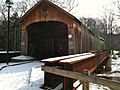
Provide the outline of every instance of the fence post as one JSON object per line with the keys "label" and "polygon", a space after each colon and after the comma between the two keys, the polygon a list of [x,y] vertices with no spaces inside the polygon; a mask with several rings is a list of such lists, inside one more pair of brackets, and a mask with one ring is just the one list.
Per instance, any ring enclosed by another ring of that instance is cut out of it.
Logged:
{"label": "fence post", "polygon": [[[89,82],[82,81],[83,86],[82,89],[83,90],[89,90]],[[90,75],[89,71],[86,69],[84,69],[83,72],[83,74]]]}
{"label": "fence post", "polygon": [[111,71],[111,63],[112,59],[111,55],[110,55],[108,60],[106,64],[106,70]]}

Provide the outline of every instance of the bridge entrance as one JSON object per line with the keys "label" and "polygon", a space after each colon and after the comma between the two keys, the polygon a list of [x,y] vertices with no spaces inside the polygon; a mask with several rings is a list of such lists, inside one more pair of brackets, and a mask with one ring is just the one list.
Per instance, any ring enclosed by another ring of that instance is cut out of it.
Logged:
{"label": "bridge entrance", "polygon": [[34,23],[32,24],[27,27],[28,33],[28,50],[27,48],[28,55],[32,56],[38,59],[43,59],[53,57],[65,55],[69,54],[68,53],[68,28],[66,24],[62,22],[54,21],[42,21],[44,22],[40,22]]}

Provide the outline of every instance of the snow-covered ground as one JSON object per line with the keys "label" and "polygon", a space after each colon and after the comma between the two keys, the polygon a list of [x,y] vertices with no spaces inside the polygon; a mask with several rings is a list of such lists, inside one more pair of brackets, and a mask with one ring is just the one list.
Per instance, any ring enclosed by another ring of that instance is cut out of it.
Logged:
{"label": "snow-covered ground", "polygon": [[[34,61],[32,62],[31,62],[19,65],[14,66],[10,66],[3,68],[0,72],[0,90],[44,90],[40,88],[41,86],[44,82],[44,73],[45,72],[41,71],[41,67],[43,64],[38,61]],[[118,59],[112,59],[111,65],[112,69],[107,75],[105,72],[105,75],[115,77],[120,77],[120,57],[116,58]],[[90,90],[111,90],[107,87],[103,87],[105,86],[90,83]],[[6,66],[5,62],[0,64],[0,69],[4,66]],[[10,63],[10,65],[17,64],[15,63]],[[81,87],[77,89],[77,90],[81,90]],[[58,90],[60,89],[56,89],[54,90]]]}
{"label": "snow-covered ground", "polygon": [[[111,59],[111,71],[107,71],[101,74],[98,74],[99,77],[99,75],[102,76],[111,77],[112,80],[115,80],[120,82],[120,57],[117,56],[116,53],[119,53],[116,51],[114,51],[114,55],[115,54],[117,58],[118,59]],[[100,85],[96,84],[90,84],[90,90],[111,90],[111,89],[105,86]],[[113,55],[112,56],[113,58]]]}
{"label": "snow-covered ground", "polygon": [[[35,62],[32,62],[20,65],[14,66],[9,66],[5,68],[3,68],[0,72],[0,90],[43,90],[39,88],[43,83],[44,79],[44,73],[45,72],[41,71],[41,65],[43,65],[43,64],[37,61],[33,61]],[[7,64],[3,63],[1,65],[0,63],[0,67],[4,66]],[[11,63],[9,64],[13,64],[15,63]]]}

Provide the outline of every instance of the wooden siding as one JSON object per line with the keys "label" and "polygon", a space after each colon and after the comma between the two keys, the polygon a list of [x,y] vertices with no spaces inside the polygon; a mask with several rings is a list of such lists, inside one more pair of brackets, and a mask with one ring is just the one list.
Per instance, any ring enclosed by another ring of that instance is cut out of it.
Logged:
{"label": "wooden siding", "polygon": [[[99,47],[103,47],[104,42],[99,44],[102,44],[103,45],[96,45],[100,43],[98,37],[96,38],[95,34],[84,25],[77,19],[73,16],[59,7],[49,1],[45,0],[41,0],[22,17],[19,21],[20,25],[21,25],[22,37],[21,46],[22,54],[27,55],[28,53],[27,51],[29,43],[28,40],[29,35],[28,32],[28,27],[31,26],[36,23],[49,22],[60,22],[66,25],[68,33],[65,35],[69,35],[67,36],[68,38],[68,54],[73,54],[87,52],[94,50],[94,51],[99,49]],[[68,36],[71,35],[71,38],[69,37]]]}
{"label": "wooden siding", "polygon": [[70,17],[66,14],[62,12],[57,8],[56,8],[50,4],[43,1],[44,2],[42,2],[35,8],[29,13],[28,12],[27,16],[20,21],[22,28],[22,30],[26,30],[26,27],[31,24],[36,22],[49,21],[58,21],[66,23],[68,26],[68,27],[72,27],[73,23],[72,18]]}

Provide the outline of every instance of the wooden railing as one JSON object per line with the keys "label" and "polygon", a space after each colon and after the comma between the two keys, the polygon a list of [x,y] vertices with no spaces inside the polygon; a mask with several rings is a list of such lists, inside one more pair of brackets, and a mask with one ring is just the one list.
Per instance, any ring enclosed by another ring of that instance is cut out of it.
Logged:
{"label": "wooden railing", "polygon": [[[106,86],[113,90],[120,90],[120,82],[108,80],[106,79],[100,78],[93,76],[80,73],[66,70],[58,69],[55,67],[42,66],[42,70],[46,72],[58,75],[63,76],[68,78],[72,78],[78,80],[82,81],[81,82],[85,81],[83,82],[88,82],[102,85]],[[84,85],[84,90],[88,90],[89,89],[85,86]]]}
{"label": "wooden railing", "polygon": [[[43,63],[44,61],[46,67],[47,66],[60,68],[64,70],[68,70],[70,71],[82,73],[84,70],[84,69],[88,70],[88,74],[90,74],[104,61],[108,58],[108,53],[106,52],[102,52],[100,53],[95,53],[97,54],[90,53],[78,54],[65,56],[52,58],[42,60]],[[53,82],[54,82],[55,79],[58,78],[60,79],[60,76],[52,74],[50,74],[47,72],[45,72],[45,80],[44,78],[45,85],[49,85],[48,86]],[[71,90],[73,87],[73,82],[76,80],[66,77],[65,76],[62,82],[64,82],[64,90],[70,89]],[[50,80],[50,82],[48,77],[52,77],[53,79]],[[63,78],[62,76],[61,78]]]}

